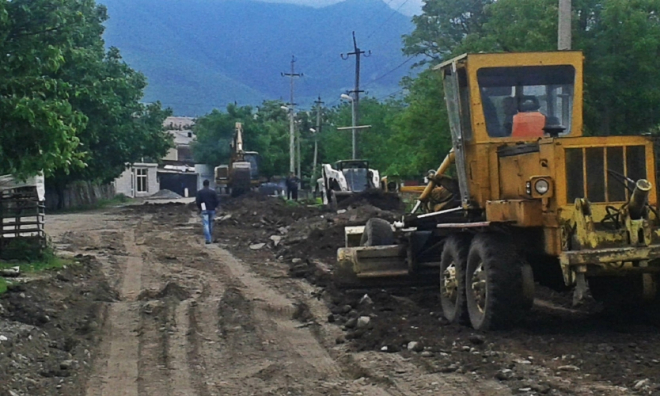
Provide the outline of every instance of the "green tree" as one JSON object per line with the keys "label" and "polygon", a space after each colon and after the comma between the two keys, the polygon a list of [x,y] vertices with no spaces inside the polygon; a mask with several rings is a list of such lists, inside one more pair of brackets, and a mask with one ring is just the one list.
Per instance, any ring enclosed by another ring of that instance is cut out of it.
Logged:
{"label": "green tree", "polygon": [[61,188],[71,181],[80,180],[107,182],[118,176],[129,162],[135,162],[144,157],[161,158],[171,146],[171,138],[163,131],[162,122],[169,113],[158,104],[145,105],[140,103],[146,83],[144,76],[134,71],[122,61],[118,50],[113,48],[106,52],[102,38],[103,23],[107,18],[106,8],[90,0],[0,0],[0,48],[9,56],[0,58],[0,68],[4,74],[0,81],[0,116],[3,128],[0,143],[0,170],[25,177],[43,170],[47,178],[47,182]]}
{"label": "green tree", "polygon": [[487,11],[490,5],[497,2],[493,0],[426,0],[422,10],[422,14],[412,17],[416,29],[409,35],[404,36],[404,45],[403,52],[407,55],[424,55],[427,59],[419,63],[436,63],[456,53],[460,53],[467,44],[477,41],[483,36],[484,26],[488,18]]}
{"label": "green tree", "polygon": [[144,104],[139,102],[146,86],[146,81],[143,75],[134,71],[122,61],[117,49],[111,48],[104,56],[101,50],[99,62],[91,63],[73,62],[62,68],[62,79],[73,81],[79,89],[78,95],[69,100],[73,108],[86,115],[89,122],[77,135],[80,142],[79,151],[86,165],[70,169],[59,168],[46,180],[61,193],[68,183],[82,180],[103,183],[110,182],[121,174],[129,163],[148,161],[156,161],[166,155],[168,150],[173,147],[172,138],[163,128],[163,122],[172,112],[162,109],[160,103]]}
{"label": "green tree", "polygon": [[425,174],[428,169],[436,168],[451,148],[451,142],[441,77],[437,72],[427,69],[414,79],[406,79],[404,83],[408,89],[408,94],[405,99],[406,107],[393,121],[394,132],[387,145],[396,151],[390,156],[389,166],[385,168],[388,175],[396,174],[409,178],[415,178]]}
{"label": "green tree", "polygon": [[232,153],[231,144],[235,131],[235,122],[242,122],[244,147],[245,151],[256,151],[260,153],[260,174],[265,177],[288,174],[289,154],[289,139],[287,113],[280,108],[284,104],[280,101],[266,101],[256,110],[249,106],[240,107],[232,104],[227,107],[226,112],[215,110],[197,120],[194,128],[196,139],[192,146],[193,154],[197,162],[208,164],[214,167],[223,164],[228,164]]}
{"label": "green tree", "polygon": [[12,173],[20,177],[25,177],[42,171],[48,176],[57,168],[67,168],[83,165],[77,149],[79,143],[76,133],[86,126],[87,119],[84,114],[74,109],[67,99],[76,95],[75,87],[57,77],[57,72],[66,64],[65,53],[70,50],[74,50],[71,38],[77,32],[78,26],[85,23],[85,18],[79,11],[76,2],[64,0],[1,0],[0,5],[0,50],[3,55],[0,59],[0,120],[2,131],[0,142],[0,171]]}

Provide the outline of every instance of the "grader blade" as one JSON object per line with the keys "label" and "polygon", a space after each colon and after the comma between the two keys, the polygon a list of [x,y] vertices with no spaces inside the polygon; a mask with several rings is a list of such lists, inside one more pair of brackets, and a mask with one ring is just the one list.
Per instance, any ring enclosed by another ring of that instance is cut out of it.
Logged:
{"label": "grader blade", "polygon": [[422,273],[410,273],[407,261],[407,250],[406,245],[390,245],[386,246],[369,246],[342,248],[338,249],[338,258],[333,273],[333,283],[340,288],[360,288],[406,286],[438,282],[438,276],[428,276]]}

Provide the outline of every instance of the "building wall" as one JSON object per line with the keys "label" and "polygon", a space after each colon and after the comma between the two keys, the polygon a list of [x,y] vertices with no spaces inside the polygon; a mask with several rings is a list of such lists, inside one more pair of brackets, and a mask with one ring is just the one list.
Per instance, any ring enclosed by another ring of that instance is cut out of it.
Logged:
{"label": "building wall", "polygon": [[[152,195],[160,190],[157,172],[157,164],[136,163],[122,173],[114,182],[116,194],[121,194],[120,193],[133,198],[140,197],[144,197]],[[147,176],[146,191],[142,192],[137,192],[137,169],[147,169]]]}
{"label": "building wall", "polygon": [[214,170],[211,166],[203,164],[195,164],[195,172],[199,175],[198,180],[198,190],[201,190],[203,187],[203,180],[209,180],[211,189],[215,189]]}
{"label": "building wall", "polygon": [[178,149],[176,148],[171,148],[163,159],[163,160],[178,161]]}
{"label": "building wall", "polygon": [[128,197],[133,197],[132,184],[132,168],[128,168],[117,178],[116,178],[114,182],[115,190],[117,194],[122,194]]}

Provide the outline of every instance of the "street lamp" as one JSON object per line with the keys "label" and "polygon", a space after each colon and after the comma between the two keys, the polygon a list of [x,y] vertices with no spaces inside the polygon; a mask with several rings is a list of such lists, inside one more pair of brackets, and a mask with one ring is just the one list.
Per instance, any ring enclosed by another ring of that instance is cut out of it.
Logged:
{"label": "street lamp", "polygon": [[340,97],[341,99],[346,100],[351,102],[352,118],[352,159],[356,159],[356,115],[355,102],[354,98],[346,94],[342,94]]}
{"label": "street lamp", "polygon": [[290,159],[290,167],[289,172],[294,174],[295,168],[295,147],[294,124],[294,115],[293,108],[289,106],[281,106],[281,109],[287,111],[289,117],[290,123],[289,127],[290,131],[289,130],[290,136],[290,145],[289,149]]}

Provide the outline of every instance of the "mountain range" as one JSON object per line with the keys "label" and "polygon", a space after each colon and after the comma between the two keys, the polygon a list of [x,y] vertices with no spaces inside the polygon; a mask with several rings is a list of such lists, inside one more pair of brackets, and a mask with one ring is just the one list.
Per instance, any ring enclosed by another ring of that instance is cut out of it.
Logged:
{"label": "mountain range", "polygon": [[248,0],[99,0],[107,7],[109,16],[104,37],[106,45],[119,48],[126,62],[147,76],[149,84],[145,92],[144,102],[160,101],[180,116],[200,116],[215,108],[223,109],[230,103],[241,105],[259,105],[263,100],[278,99],[289,102],[290,79],[280,73],[291,73],[291,59],[295,56],[295,72],[304,74],[294,81],[296,104],[308,108],[319,95],[327,105],[337,104],[341,94],[353,88],[355,76],[355,55],[343,60],[341,56],[354,51],[352,33],[355,32],[358,47],[366,52],[361,58],[361,87],[367,95],[382,98],[399,91],[400,78],[408,74],[411,61],[401,53],[402,36],[414,30],[410,18],[392,9],[383,0],[348,0],[321,8]]}

